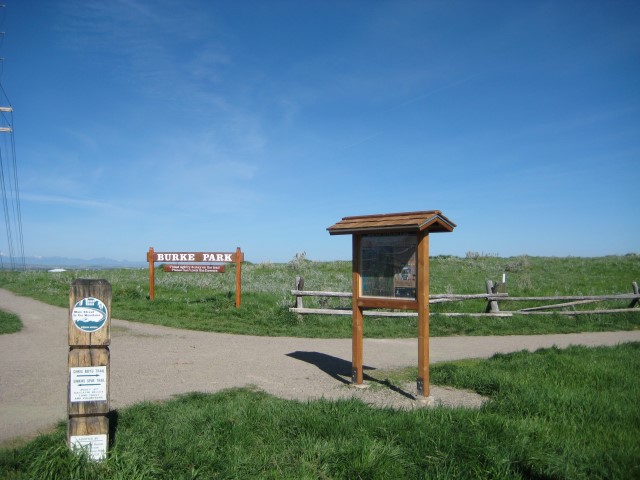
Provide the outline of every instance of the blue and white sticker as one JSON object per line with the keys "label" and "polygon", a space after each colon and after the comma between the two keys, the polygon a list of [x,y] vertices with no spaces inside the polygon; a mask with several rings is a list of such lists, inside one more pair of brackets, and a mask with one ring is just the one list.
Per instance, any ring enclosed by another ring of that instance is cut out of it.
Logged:
{"label": "blue and white sticker", "polygon": [[101,329],[106,322],[108,315],[108,311],[106,305],[99,299],[92,297],[87,297],[77,302],[72,311],[72,320],[77,328],[84,332],[91,333],[95,332]]}

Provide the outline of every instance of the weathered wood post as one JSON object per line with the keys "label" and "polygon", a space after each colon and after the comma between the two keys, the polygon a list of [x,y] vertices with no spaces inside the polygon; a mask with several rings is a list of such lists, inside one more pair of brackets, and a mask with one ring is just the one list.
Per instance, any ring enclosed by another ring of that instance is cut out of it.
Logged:
{"label": "weathered wood post", "polygon": [[149,297],[152,302],[154,300],[155,292],[155,279],[154,256],[155,252],[153,247],[150,247],[147,256],[147,260],[149,263]]}
{"label": "weathered wood post", "polygon": [[105,280],[76,279],[71,286],[69,296],[69,311],[68,334],[69,347],[68,362],[69,372],[68,395],[68,430],[67,439],[69,447],[73,449],[80,448],[87,449],[90,459],[99,460],[106,458],[109,439],[109,415],[110,340],[111,305],[112,293],[111,285]]}
{"label": "weathered wood post", "polygon": [[240,308],[241,304],[241,266],[244,259],[243,253],[241,251],[240,247],[237,247],[235,255],[236,273],[236,299],[235,304],[236,308]]}
{"label": "weathered wood post", "polygon": [[363,384],[363,309],[360,300],[362,289],[362,282],[360,260],[360,253],[361,235],[355,233],[352,237],[352,340],[352,382],[357,385]]}
{"label": "weathered wood post", "polygon": [[419,394],[425,397],[430,397],[429,350],[430,327],[429,292],[429,232],[418,232],[417,258],[418,264],[417,273],[416,292],[418,311],[418,365],[417,390]]}
{"label": "weathered wood post", "polygon": [[[639,287],[637,282],[633,280],[632,284],[633,294],[637,296],[638,295],[640,295]],[[639,299],[635,297],[629,305],[628,308],[633,308],[640,303]]]}
{"label": "weathered wood post", "polygon": [[[294,288],[296,291],[300,291],[304,290],[304,278],[301,276],[296,276],[295,279],[295,284]],[[296,295],[295,308],[303,308],[303,300],[302,295]]]}
{"label": "weathered wood post", "polygon": [[[485,312],[488,313],[498,313],[500,312],[498,304],[496,300],[489,300],[486,307]],[[490,295],[496,293],[496,286],[492,280],[487,280],[485,285],[486,289],[486,293]]]}

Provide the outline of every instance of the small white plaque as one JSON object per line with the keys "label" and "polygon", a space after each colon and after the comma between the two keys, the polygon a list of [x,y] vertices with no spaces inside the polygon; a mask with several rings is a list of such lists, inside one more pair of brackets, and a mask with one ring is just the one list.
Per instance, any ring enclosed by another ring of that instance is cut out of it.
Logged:
{"label": "small white plaque", "polygon": [[107,400],[107,366],[94,366],[92,367],[78,367],[70,368],[70,402],[82,402],[103,401]]}
{"label": "small white plaque", "polygon": [[70,448],[73,450],[86,450],[90,459],[97,461],[104,460],[106,457],[108,442],[106,434],[101,434],[97,435],[70,436]]}

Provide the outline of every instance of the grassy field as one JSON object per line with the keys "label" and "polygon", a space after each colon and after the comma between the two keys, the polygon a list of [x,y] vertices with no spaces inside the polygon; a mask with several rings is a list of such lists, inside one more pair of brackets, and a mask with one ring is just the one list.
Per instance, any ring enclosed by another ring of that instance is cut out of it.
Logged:
{"label": "grassy field", "polygon": [[[113,287],[112,317],[196,330],[275,336],[326,337],[351,337],[351,320],[349,316],[304,315],[298,316],[287,310],[295,303],[290,293],[297,275],[304,277],[306,290],[351,291],[351,262],[312,262],[298,257],[286,264],[245,264],[242,268],[242,307],[235,309],[235,277],[233,265],[228,265],[227,272],[222,274],[166,273],[156,268],[156,299],[152,302],[148,300],[149,288],[147,269],[69,271],[60,273],[49,273],[45,271],[0,272],[0,287],[56,305],[68,308],[69,287],[75,278],[105,278]],[[549,258],[525,256],[506,258],[469,254],[466,258],[443,256],[432,258],[430,264],[431,293],[484,293],[485,279],[500,280],[504,271],[507,275],[507,290],[511,296],[586,295],[599,295],[631,292],[631,281],[640,281],[640,254],[592,258]],[[640,328],[640,312],[627,314],[566,316],[553,315],[504,318],[444,317],[436,314],[445,311],[479,313],[484,311],[487,302],[480,300],[432,305],[431,336],[459,335],[565,333],[584,331],[627,330]],[[367,338],[414,337],[418,323],[415,318],[366,318],[364,333]],[[305,297],[305,307],[350,307],[350,299],[327,299]],[[618,307],[625,306],[623,301],[607,305]],[[505,303],[500,309],[516,307]]]}
{"label": "grassy field", "polygon": [[0,311],[0,334],[7,334],[14,333],[21,330],[22,326],[22,323],[18,316],[6,312]]}
{"label": "grassy field", "polygon": [[[112,412],[112,443],[107,461],[96,463],[70,452],[65,443],[66,426],[16,447],[0,449],[0,479],[34,479],[317,478],[382,478],[612,479],[640,478],[640,410],[636,407],[640,392],[640,344],[632,343],[616,347],[552,349],[495,356],[489,359],[431,365],[431,384],[468,388],[491,398],[480,410],[442,408],[399,411],[369,407],[358,401],[317,401],[305,403],[283,400],[252,389],[234,389],[211,395],[195,393],[166,402],[151,402]],[[70,271],[56,274],[45,272],[0,272],[0,287],[67,308],[70,283],[77,278],[105,278],[113,285],[113,317],[190,329],[268,335],[291,335],[313,337],[350,337],[349,316],[298,316],[288,312],[295,275],[304,276],[307,290],[350,291],[350,262],[293,261],[288,264],[243,265],[243,308],[234,309],[234,268],[223,274],[167,274],[157,271],[155,302],[149,302],[147,270]],[[631,291],[631,281],[640,281],[640,255],[593,258],[502,258],[470,255],[466,258],[436,257],[431,260],[431,293],[482,293],[486,279],[499,280],[506,271],[509,293],[514,296],[613,294]],[[624,314],[568,317],[558,316],[498,318],[447,317],[431,315],[431,335],[535,333],[640,329],[640,312]],[[365,318],[366,337],[414,337],[416,329],[415,319]],[[393,388],[417,377],[414,366],[397,372],[370,371],[372,388]],[[483,312],[485,301],[434,305],[431,311]],[[0,333],[10,333],[21,327],[10,317],[0,315]],[[340,301],[304,299],[307,306],[338,306]]]}
{"label": "grassy field", "polygon": [[[371,408],[358,401],[317,401],[306,403],[282,400],[250,389],[232,390],[210,395],[193,393],[165,403],[144,403],[115,413],[111,422],[116,425],[111,451],[106,461],[97,464],[71,453],[65,446],[65,425],[19,448],[0,450],[0,479],[90,479],[329,478],[418,478],[431,479],[474,478],[513,479],[631,479],[640,477],[640,415],[636,400],[640,397],[640,343],[615,347],[552,349],[495,356],[491,359],[440,364],[432,366],[433,383],[472,389],[491,398],[480,410],[442,408],[401,411]],[[371,372],[393,382],[415,377],[415,369],[398,372]]]}

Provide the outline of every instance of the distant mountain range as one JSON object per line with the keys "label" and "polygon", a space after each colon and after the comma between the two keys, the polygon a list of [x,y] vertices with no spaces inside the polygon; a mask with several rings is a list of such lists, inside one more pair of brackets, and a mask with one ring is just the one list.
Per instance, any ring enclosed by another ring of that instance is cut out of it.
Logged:
{"label": "distant mountain range", "polygon": [[[83,259],[64,257],[25,257],[25,264],[28,269],[75,268],[143,268],[148,265],[146,261],[129,261],[125,260],[121,261],[108,258],[103,258]],[[6,269],[11,268],[11,263],[8,257],[2,256],[2,268]]]}

